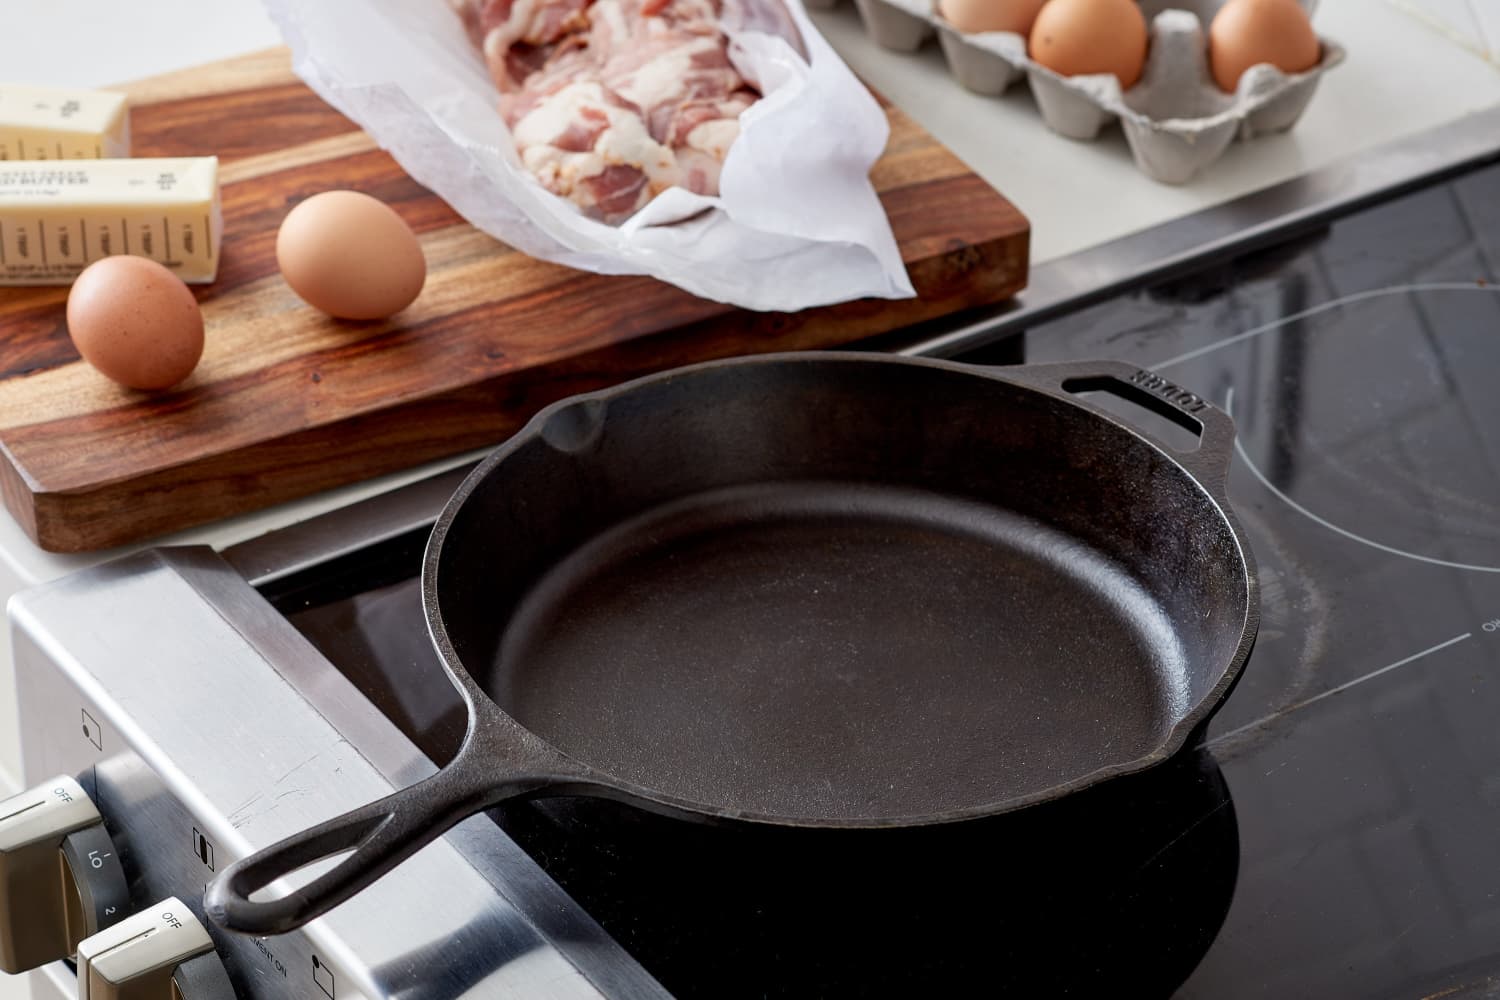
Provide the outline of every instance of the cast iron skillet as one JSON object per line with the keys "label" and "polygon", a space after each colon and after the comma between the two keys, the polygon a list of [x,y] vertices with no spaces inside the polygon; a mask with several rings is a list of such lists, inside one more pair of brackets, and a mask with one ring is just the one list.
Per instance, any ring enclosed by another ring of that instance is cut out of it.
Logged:
{"label": "cast iron skillet", "polygon": [[[1258,608],[1253,562],[1223,497],[1234,427],[1226,415],[1155,375],[1113,362],[989,369],[880,355],[803,353],[715,362],[660,374],[550,406],[469,475],[437,521],[426,551],[421,586],[432,641],[469,707],[468,733],[454,758],[432,777],[233,863],[206,890],[207,915],[226,929],[260,935],[294,930],[361,890],[457,822],[507,798],[544,794],[608,796],[691,820],[814,828],[888,828],[956,822],[1036,804],[1167,759],[1225,698],[1253,646]],[[1173,452],[1077,394],[1097,390],[1131,401],[1199,434],[1196,450]],[[339,864],[281,898],[251,902],[250,894],[304,866],[352,850]]]}

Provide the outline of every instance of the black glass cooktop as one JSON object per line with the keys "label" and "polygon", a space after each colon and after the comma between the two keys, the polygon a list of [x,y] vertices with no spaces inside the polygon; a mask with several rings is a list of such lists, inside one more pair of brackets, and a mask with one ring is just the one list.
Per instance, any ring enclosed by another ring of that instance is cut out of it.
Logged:
{"label": "black glass cooktop", "polygon": [[[1199,745],[1162,767],[1033,811],[957,828],[828,845],[706,830],[617,806],[564,799],[507,806],[495,819],[667,988],[682,997],[951,995],[1257,997],[1500,997],[1500,286],[1500,166],[1489,166],[1384,203],[1278,245],[1207,265],[1048,323],[971,361],[1118,358],[1151,368],[1231,411],[1240,429],[1229,492],[1259,564],[1263,617],[1257,646],[1241,682]],[[447,757],[462,730],[462,712],[425,641],[416,580],[421,538],[387,544],[323,582],[278,598],[294,623],[437,760]]]}

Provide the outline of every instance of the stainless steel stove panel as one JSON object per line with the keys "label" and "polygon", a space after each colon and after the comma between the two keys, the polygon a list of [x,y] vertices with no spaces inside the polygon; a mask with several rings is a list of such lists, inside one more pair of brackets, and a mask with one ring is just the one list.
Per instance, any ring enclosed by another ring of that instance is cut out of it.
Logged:
{"label": "stainless steel stove panel", "polygon": [[[201,917],[202,887],[227,862],[431,772],[433,766],[225,562],[208,549],[167,549],[144,553],[31,590],[10,604],[28,782],[59,773],[77,774],[94,796],[126,864],[137,906],[177,894]],[[664,997],[662,989],[485,817],[475,817],[306,930],[265,940],[215,933],[216,944],[242,997],[270,998],[347,998],[442,998],[517,995],[549,998]]]}

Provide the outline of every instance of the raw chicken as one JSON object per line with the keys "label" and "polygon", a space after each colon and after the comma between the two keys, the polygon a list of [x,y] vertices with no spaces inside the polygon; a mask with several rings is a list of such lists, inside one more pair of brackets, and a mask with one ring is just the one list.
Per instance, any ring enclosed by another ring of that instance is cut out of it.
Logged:
{"label": "raw chicken", "polygon": [[512,131],[522,162],[548,190],[570,200],[591,216],[612,224],[626,219],[665,189],[676,185],[699,194],[717,194],[721,166],[739,130],[738,117],[760,96],[731,64],[717,0],[452,0],[481,52],[501,94],[500,111]]}

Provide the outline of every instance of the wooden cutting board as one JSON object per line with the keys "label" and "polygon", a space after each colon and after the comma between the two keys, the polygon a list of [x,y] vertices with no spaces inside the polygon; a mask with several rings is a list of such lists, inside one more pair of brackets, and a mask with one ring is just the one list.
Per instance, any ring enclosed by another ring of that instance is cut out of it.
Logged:
{"label": "wooden cutting board", "polygon": [[[49,551],[90,550],[156,535],[499,442],[544,404],[566,395],[679,364],[745,353],[828,347],[1006,298],[1025,285],[1030,226],[1019,212],[901,112],[890,107],[891,143],[872,173],[920,297],[902,302],[861,301],[791,314],[755,313],[705,301],[653,279],[591,275],[528,258],[470,227],[292,75],[286,51],[279,49],[131,84],[135,156],[219,155],[226,232],[218,280],[195,290],[204,309],[208,343],[200,366],[187,382],[166,394],[148,395],[114,386],[78,359],[63,322],[66,288],[0,289],[0,494],[27,534]],[[282,217],[298,200],[330,187],[362,189],[393,206],[418,233],[430,265],[427,284],[417,303],[389,322],[356,323],[331,320],[299,302],[280,278],[274,262],[274,235]]]}

